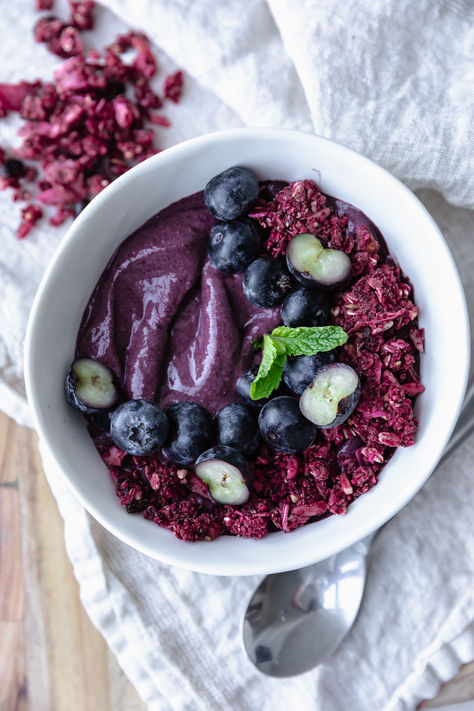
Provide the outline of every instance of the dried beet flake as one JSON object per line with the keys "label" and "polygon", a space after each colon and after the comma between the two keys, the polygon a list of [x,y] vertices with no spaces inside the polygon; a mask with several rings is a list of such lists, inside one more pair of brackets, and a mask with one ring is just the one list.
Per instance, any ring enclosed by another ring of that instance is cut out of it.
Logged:
{"label": "dried beet flake", "polygon": [[[77,215],[85,205],[115,179],[136,164],[157,153],[153,125],[164,127],[171,125],[166,117],[151,111],[162,107],[164,98],[176,102],[180,99],[184,75],[179,71],[166,78],[162,98],[151,88],[149,81],[157,73],[157,64],[149,41],[145,33],[132,31],[119,37],[101,52],[94,50],[85,52],[81,32],[93,29],[95,4],[92,0],[79,1],[69,0],[70,16],[66,21],[52,15],[40,16],[33,31],[35,41],[45,44],[49,51],[66,60],[54,73],[53,81],[20,82],[16,84],[0,84],[0,118],[12,111],[18,112],[25,122],[18,131],[22,139],[21,146],[10,156],[0,149],[0,189],[13,188],[13,200],[30,200],[33,194],[37,201],[47,206],[55,206],[57,212],[49,218],[49,224],[56,226]],[[24,238],[42,214],[40,206],[32,204],[24,208],[17,236]],[[52,0],[36,0],[36,10],[49,12],[54,9]],[[19,158],[24,172],[13,175],[7,165]],[[129,50],[135,53],[133,60],[128,64],[122,55]],[[35,162],[38,168],[23,164],[23,160]]]}

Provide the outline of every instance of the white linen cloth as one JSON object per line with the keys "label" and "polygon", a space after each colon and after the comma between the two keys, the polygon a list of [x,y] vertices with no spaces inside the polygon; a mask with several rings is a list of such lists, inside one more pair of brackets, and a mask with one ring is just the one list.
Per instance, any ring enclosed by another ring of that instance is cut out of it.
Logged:
{"label": "white linen cloth", "polygon": [[[238,623],[258,578],[231,578],[200,575],[159,564],[126,546],[104,530],[78,504],[43,447],[45,469],[65,522],[65,538],[85,607],[149,708],[161,711],[245,711],[296,708],[367,711],[401,711],[415,708],[419,700],[435,695],[441,682],[453,677],[461,663],[474,660],[474,534],[471,517],[474,506],[473,438],[434,474],[419,494],[379,533],[370,558],[368,587],[356,625],[331,660],[316,670],[290,680],[272,680],[257,673],[240,651]],[[472,157],[474,114],[474,6],[467,0],[373,0],[369,2],[325,0],[226,0],[225,4],[206,0],[103,0],[110,10],[99,11],[97,29],[85,35],[88,45],[101,47],[130,24],[146,30],[159,46],[160,79],[179,66],[186,71],[186,87],[181,104],[165,108],[174,125],[159,135],[161,147],[215,129],[247,124],[295,127],[337,139],[375,159],[415,188],[428,187],[440,191],[453,205],[474,208]],[[63,231],[40,225],[21,243],[13,236],[19,209],[0,193],[0,318],[0,407],[20,422],[29,424],[21,372],[23,338],[29,308],[42,273]],[[1,81],[50,76],[59,61],[29,39],[35,17],[30,0],[2,3],[0,57]],[[457,259],[470,305],[474,303],[474,251],[471,247],[474,212],[449,205],[431,189],[418,193],[440,225]],[[0,146],[14,145],[17,120],[0,121]],[[56,10],[60,15],[65,3],[57,0]]]}

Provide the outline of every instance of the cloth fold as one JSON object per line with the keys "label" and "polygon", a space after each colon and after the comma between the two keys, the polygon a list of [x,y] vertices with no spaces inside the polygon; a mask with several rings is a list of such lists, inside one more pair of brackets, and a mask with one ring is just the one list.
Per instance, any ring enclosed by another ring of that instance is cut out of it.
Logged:
{"label": "cloth fold", "polygon": [[188,0],[160,2],[128,0],[103,0],[106,5],[124,19],[147,28],[148,33],[167,54],[225,102],[246,123],[257,125],[277,125],[310,130],[354,148],[402,178],[411,188],[428,187],[438,190],[453,204],[474,208],[474,175],[468,149],[474,144],[474,40],[473,7],[469,0],[450,2],[423,0],[417,2],[373,0],[361,4],[359,0],[336,1],[248,0],[244,8],[240,0],[217,3]]}
{"label": "cloth fold", "polygon": [[[160,134],[161,147],[210,131],[245,124],[283,126],[313,131],[340,141],[378,161],[414,188],[436,188],[453,204],[449,206],[438,193],[424,189],[418,194],[443,230],[459,265],[469,304],[474,304],[474,254],[469,243],[474,230],[474,212],[452,206],[474,207],[474,178],[471,165],[474,123],[474,26],[470,0],[373,0],[366,2],[255,0],[216,3],[209,0],[104,0],[95,31],[87,34],[87,46],[103,46],[131,25],[145,30],[156,41],[161,82],[165,74],[182,67],[186,73],[186,90],[180,105],[165,107],[173,126]],[[239,646],[239,621],[258,577],[236,579],[195,574],[160,564],[131,549],[103,529],[80,506],[42,445],[46,473],[64,519],[66,543],[87,611],[150,709],[169,711],[254,711],[283,711],[286,707],[365,711],[403,711],[414,708],[421,699],[435,695],[440,684],[453,676],[461,664],[474,658],[474,604],[472,594],[474,570],[474,536],[471,523],[474,500],[473,442],[472,437],[438,470],[418,494],[379,534],[370,556],[368,585],[357,623],[334,656],[318,669],[295,679],[275,680],[261,676],[244,657]],[[0,239],[5,246],[0,257],[0,406],[21,423],[29,423],[22,378],[21,355],[28,312],[39,280],[63,231],[39,225],[23,243],[14,238],[18,208],[1,192]],[[59,60],[28,40],[36,17],[30,0],[5,4],[0,22],[4,27],[0,51],[3,81],[50,77]],[[12,116],[0,123],[0,146],[14,146],[17,121]],[[55,12],[66,16],[66,0],[56,0]]]}
{"label": "cloth fold", "polygon": [[[202,575],[163,565],[118,542],[80,507],[43,446],[42,452],[45,471],[64,518],[68,550],[81,586],[81,598],[94,624],[104,635],[123,668],[150,709],[160,711],[255,711],[282,711],[289,707],[346,711],[348,706],[359,711],[402,711],[415,708],[421,700],[435,696],[441,683],[453,677],[461,665],[474,659],[474,596],[471,584],[474,567],[474,537],[470,528],[473,499],[455,484],[460,474],[472,477],[469,464],[474,454],[474,442],[471,438],[431,478],[422,491],[380,532],[370,552],[367,586],[359,616],[351,632],[330,660],[312,672],[290,679],[272,679],[259,674],[242,653],[239,642],[239,623],[259,577],[231,578]],[[461,551],[453,551],[448,508],[440,504],[453,498],[453,488],[456,492],[456,531],[466,531]]]}

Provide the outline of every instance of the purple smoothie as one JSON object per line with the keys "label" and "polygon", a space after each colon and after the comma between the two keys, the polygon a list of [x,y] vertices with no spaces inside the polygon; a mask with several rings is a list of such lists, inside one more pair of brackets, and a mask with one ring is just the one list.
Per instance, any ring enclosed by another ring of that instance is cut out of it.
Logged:
{"label": "purple smoothie", "polygon": [[259,309],[245,299],[242,292],[243,274],[229,275],[217,270],[207,257],[209,233],[215,221],[204,204],[203,193],[199,192],[170,205],[153,217],[124,241],[115,252],[101,276],[84,313],[77,340],[76,357],[85,355],[99,360],[115,373],[127,399],[143,398],[157,401],[164,408],[177,401],[191,400],[202,405],[214,413],[227,404],[239,400],[235,390],[236,380],[250,367],[254,353],[252,341],[280,324],[280,309]]}

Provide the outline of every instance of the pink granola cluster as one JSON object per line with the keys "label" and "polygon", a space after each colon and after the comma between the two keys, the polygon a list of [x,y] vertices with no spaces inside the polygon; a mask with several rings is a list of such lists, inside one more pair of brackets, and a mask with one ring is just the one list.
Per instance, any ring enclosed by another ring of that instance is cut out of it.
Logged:
{"label": "pink granola cluster", "polygon": [[210,498],[207,488],[191,470],[164,463],[158,456],[131,457],[112,444],[108,435],[91,433],[115,481],[117,494],[128,511],[138,511],[184,540],[212,539],[219,535],[233,535],[258,539],[276,530],[291,531],[307,523],[332,514],[344,514],[352,501],[377,483],[377,476],[397,447],[413,445],[417,424],[413,411],[413,398],[424,390],[419,378],[419,353],[423,351],[423,332],[417,326],[418,310],[413,300],[412,287],[390,259],[380,262],[384,249],[367,225],[349,231],[347,218],[340,215],[312,181],[300,181],[290,184],[278,193],[274,202],[261,202],[251,215],[267,230],[266,249],[274,255],[284,254],[290,237],[301,232],[313,232],[328,246],[343,250],[350,255],[353,267],[351,283],[336,297],[332,310],[332,323],[342,326],[350,336],[339,357],[354,367],[362,381],[361,398],[351,417],[338,427],[319,431],[317,441],[302,454],[289,455],[273,451],[264,444],[250,464],[254,477],[250,500],[242,506],[221,506]]}
{"label": "pink granola cluster", "polygon": [[[112,181],[137,163],[158,152],[153,125],[164,127],[170,126],[168,119],[158,112],[166,98],[177,103],[182,93],[183,74],[179,71],[165,78],[162,97],[151,88],[150,81],[157,71],[157,64],[149,41],[143,33],[133,31],[119,37],[102,51],[84,51],[81,33],[93,28],[95,3],[91,0],[77,1],[69,0],[70,17],[65,21],[51,14],[40,18],[34,27],[34,38],[51,52],[66,60],[55,72],[52,82],[34,81],[0,85],[0,118],[12,111],[18,112],[24,122],[19,131],[23,143],[14,152],[15,157],[34,162],[36,166],[25,166],[22,176],[8,171],[12,161],[0,149],[0,189],[13,188],[13,199],[28,201],[34,196],[44,206],[51,206],[56,210],[49,220],[51,225],[58,226],[81,211],[85,205]],[[43,213],[39,205],[31,203],[23,211],[17,237],[25,237]],[[54,6],[50,0],[37,0],[37,9],[50,11]],[[124,54],[132,52],[132,61],[126,60]]]}
{"label": "pink granola cluster", "polygon": [[273,201],[267,202],[262,199],[249,215],[270,231],[265,244],[265,249],[275,257],[286,254],[287,244],[293,236],[303,233],[317,234],[324,237],[327,242],[332,241],[334,248],[342,249],[346,242],[346,235],[347,219],[338,217],[327,203],[327,197],[320,192],[316,184],[310,180],[292,182],[286,187],[279,191]]}

